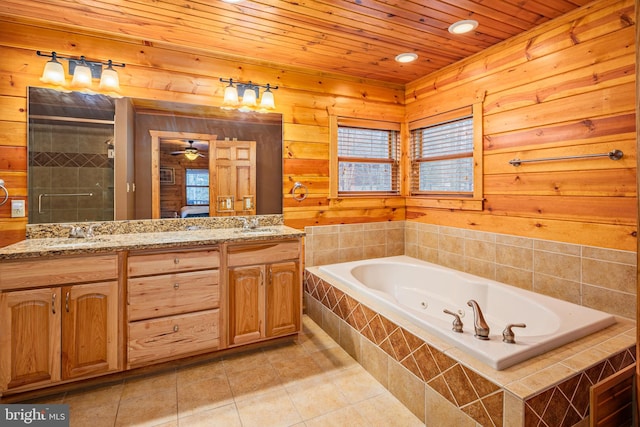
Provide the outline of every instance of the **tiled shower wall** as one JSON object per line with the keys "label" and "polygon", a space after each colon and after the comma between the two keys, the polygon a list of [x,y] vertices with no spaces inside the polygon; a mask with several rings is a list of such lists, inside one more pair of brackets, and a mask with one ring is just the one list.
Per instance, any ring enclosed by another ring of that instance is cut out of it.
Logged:
{"label": "tiled shower wall", "polygon": [[[113,124],[72,123],[48,121],[34,122],[29,124],[29,201],[29,223],[38,223],[92,221],[112,220],[114,216],[114,157],[109,155],[109,149],[113,147]],[[90,196],[77,196],[64,194],[93,194]]]}
{"label": "tiled shower wall", "polygon": [[305,254],[306,267],[364,259],[404,254],[543,294],[634,320],[636,313],[636,253],[527,238],[405,221],[306,227]]}

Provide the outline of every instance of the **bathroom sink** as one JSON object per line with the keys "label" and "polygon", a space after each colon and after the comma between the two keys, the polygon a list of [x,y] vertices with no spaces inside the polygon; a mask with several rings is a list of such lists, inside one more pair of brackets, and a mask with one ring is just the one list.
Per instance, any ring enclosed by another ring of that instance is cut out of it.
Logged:
{"label": "bathroom sink", "polygon": [[271,228],[255,228],[251,229],[242,229],[235,232],[239,234],[253,235],[270,234],[276,233],[279,231],[278,230]]}

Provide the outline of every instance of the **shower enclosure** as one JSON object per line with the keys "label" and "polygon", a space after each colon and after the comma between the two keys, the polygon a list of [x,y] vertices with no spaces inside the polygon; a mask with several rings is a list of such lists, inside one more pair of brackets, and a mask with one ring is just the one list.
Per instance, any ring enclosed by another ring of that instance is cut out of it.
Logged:
{"label": "shower enclosure", "polygon": [[114,220],[114,121],[115,107],[112,99],[106,96],[75,93],[68,93],[64,102],[59,101],[60,93],[56,94],[57,103],[49,102],[51,89],[29,88],[29,168],[28,173],[29,187],[29,223],[51,223]]}

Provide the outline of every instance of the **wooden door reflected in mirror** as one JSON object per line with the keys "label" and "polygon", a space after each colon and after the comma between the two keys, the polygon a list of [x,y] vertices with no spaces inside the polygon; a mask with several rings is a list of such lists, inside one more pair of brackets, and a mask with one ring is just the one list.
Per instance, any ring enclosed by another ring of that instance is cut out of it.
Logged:
{"label": "wooden door reflected in mirror", "polygon": [[216,216],[255,215],[256,175],[256,141],[212,141],[209,152],[210,156],[209,168],[210,174],[210,200],[215,201]]}

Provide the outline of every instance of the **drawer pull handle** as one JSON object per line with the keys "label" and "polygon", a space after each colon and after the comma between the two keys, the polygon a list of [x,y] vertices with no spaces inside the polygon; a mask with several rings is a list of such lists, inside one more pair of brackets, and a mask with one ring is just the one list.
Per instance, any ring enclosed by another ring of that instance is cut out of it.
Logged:
{"label": "drawer pull handle", "polygon": [[175,265],[179,264],[180,261],[179,258],[175,257],[177,258],[174,258],[174,264],[177,264]]}
{"label": "drawer pull handle", "polygon": [[52,295],[52,314],[56,314],[55,304],[56,300],[56,295],[54,292]]}
{"label": "drawer pull handle", "polygon": [[69,311],[69,303],[70,293],[68,292],[66,294],[65,303],[65,307],[67,314]]}
{"label": "drawer pull handle", "polygon": [[175,283],[173,286],[175,290],[178,290],[180,285],[178,284],[180,283]]}
{"label": "drawer pull handle", "polygon": [[176,332],[178,332],[179,328],[179,327],[178,325],[174,325],[173,327],[173,331]]}

